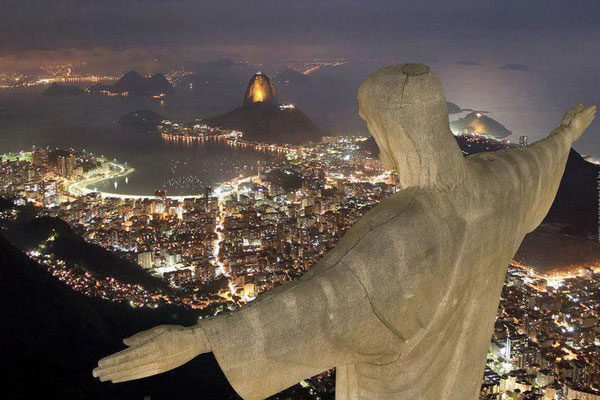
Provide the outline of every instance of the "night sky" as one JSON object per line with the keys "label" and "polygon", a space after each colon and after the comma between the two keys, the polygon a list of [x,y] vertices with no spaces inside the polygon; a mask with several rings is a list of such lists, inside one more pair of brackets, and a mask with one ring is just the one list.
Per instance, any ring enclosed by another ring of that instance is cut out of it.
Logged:
{"label": "night sky", "polygon": [[316,46],[316,50],[341,45],[349,52],[356,48],[412,46],[407,42],[414,41],[434,52],[441,51],[443,42],[460,41],[503,44],[501,51],[524,52],[524,41],[545,46],[530,52],[539,53],[553,48],[546,41],[560,38],[573,41],[596,42],[600,31],[600,1],[537,0],[520,1],[472,0],[453,1],[431,0],[408,1],[390,0],[357,1],[353,0],[259,1],[137,0],[105,1],[67,0],[2,0],[0,7],[1,23],[0,48],[4,53],[35,49],[53,49],[89,47],[192,46],[228,46],[237,47],[270,46],[276,51],[289,46],[300,48]]}
{"label": "night sky", "polygon": [[[527,87],[530,93],[513,95],[528,98],[520,107],[541,109],[536,118],[533,110],[524,119],[512,121],[512,130],[527,132],[536,138],[556,124],[556,119],[547,122],[547,116],[555,116],[575,102],[600,103],[600,1],[536,0],[470,0],[456,1],[428,0],[410,1],[388,0],[267,1],[131,0],[110,1],[60,0],[1,0],[0,5],[0,69],[66,60],[84,61],[99,68],[139,66],[147,72],[225,57],[237,57],[261,63],[283,62],[292,58],[325,57],[343,57],[348,60],[377,59],[388,61],[426,61],[437,71],[452,100],[467,102],[470,107],[494,107],[494,103],[481,96],[482,91]],[[514,73],[529,74],[526,83],[504,85],[509,78],[495,76],[498,67],[508,63],[525,64],[531,71]],[[587,135],[578,145],[600,156],[600,135]],[[456,67],[459,60],[474,60],[480,65]],[[591,131],[598,132],[600,124],[595,122]]]}

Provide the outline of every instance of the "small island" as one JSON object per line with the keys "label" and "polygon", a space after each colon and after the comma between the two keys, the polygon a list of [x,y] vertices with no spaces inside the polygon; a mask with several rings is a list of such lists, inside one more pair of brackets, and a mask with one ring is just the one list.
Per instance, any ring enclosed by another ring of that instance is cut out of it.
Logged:
{"label": "small island", "polygon": [[464,117],[450,123],[451,129],[456,133],[460,133],[481,135],[491,137],[497,139],[503,139],[511,135],[513,133],[503,125],[497,121],[480,112],[474,112],[469,113]]}
{"label": "small island", "polygon": [[52,97],[65,96],[78,96],[84,94],[85,92],[84,90],[74,85],[65,85],[57,83],[51,83],[42,93],[43,95]]}

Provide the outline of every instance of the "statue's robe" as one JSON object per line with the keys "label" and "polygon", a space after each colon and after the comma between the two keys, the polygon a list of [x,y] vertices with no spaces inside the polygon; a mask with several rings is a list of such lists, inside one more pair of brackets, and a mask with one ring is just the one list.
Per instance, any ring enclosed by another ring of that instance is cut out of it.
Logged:
{"label": "statue's robe", "polygon": [[299,280],[286,284],[238,311],[203,322],[213,353],[232,386],[245,399],[262,399],[325,370],[336,367],[336,399],[466,400],[478,398],[488,348],[507,267],[525,235],[539,224],[551,206],[563,174],[572,138],[559,129],[549,137],[530,146],[474,155],[464,159],[466,174],[458,185],[444,190],[410,187],[401,191],[368,212],[312,270]]}

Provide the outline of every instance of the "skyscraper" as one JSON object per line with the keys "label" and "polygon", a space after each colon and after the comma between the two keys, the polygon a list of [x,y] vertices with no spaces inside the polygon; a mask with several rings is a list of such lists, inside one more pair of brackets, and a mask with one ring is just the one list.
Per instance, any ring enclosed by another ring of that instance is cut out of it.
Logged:
{"label": "skyscraper", "polygon": [[519,145],[522,146],[527,146],[528,142],[528,137],[525,135],[523,135],[519,137]]}
{"label": "skyscraper", "polygon": [[142,252],[144,253],[139,253],[137,256],[137,261],[140,266],[145,269],[149,269],[152,268],[153,264],[153,256],[152,252]]}

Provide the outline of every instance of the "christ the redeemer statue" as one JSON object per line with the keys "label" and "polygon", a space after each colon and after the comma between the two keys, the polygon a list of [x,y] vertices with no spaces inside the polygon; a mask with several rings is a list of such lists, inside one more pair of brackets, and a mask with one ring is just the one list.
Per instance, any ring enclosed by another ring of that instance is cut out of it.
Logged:
{"label": "christ the redeemer statue", "polygon": [[398,173],[401,190],[365,214],[327,255],[301,278],[280,287],[239,310],[202,321],[192,327],[160,326],[123,340],[129,348],[101,360],[92,374],[104,381],[121,382],[145,377],[174,369],[202,353],[213,352],[230,383],[243,399],[263,399],[327,369],[336,368],[336,399],[477,400],[506,269],[524,236],[538,226],[551,206],[562,177],[571,144],[578,139],[594,118],[595,106],[585,109],[579,104],[565,114],[559,126],[548,137],[529,146],[477,154],[464,158],[449,128],[446,102],[440,82],[427,66],[415,63],[386,67],[370,75],[358,90],[360,113],[378,145],[384,165]]}

